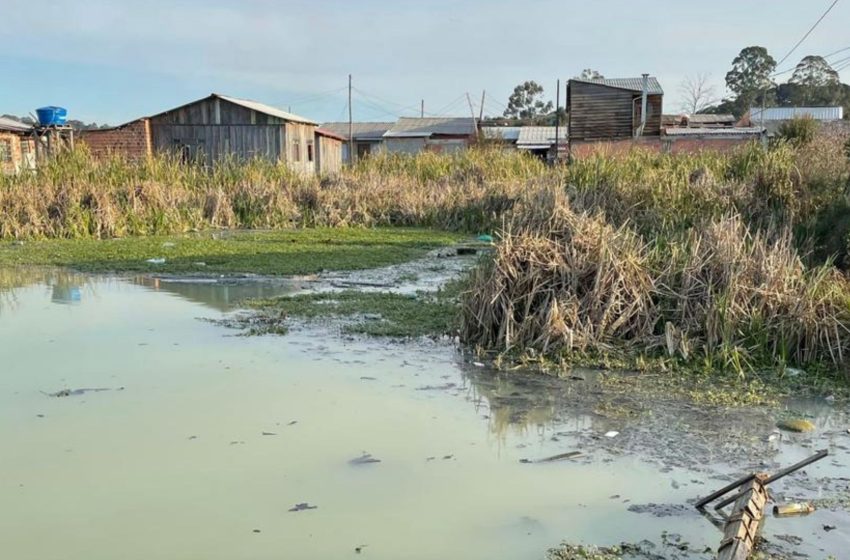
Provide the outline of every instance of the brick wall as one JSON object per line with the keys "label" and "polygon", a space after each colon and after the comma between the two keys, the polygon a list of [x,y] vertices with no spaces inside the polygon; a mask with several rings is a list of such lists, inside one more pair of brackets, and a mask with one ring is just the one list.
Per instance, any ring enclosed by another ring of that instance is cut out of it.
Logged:
{"label": "brick wall", "polygon": [[22,161],[21,139],[19,135],[11,132],[0,132],[0,172],[8,174],[16,173],[20,168]]}
{"label": "brick wall", "polygon": [[152,153],[150,126],[149,119],[140,119],[118,127],[108,129],[83,131],[78,134],[78,141],[87,146],[93,156],[97,158],[104,158],[114,155],[119,155],[131,160],[139,160],[149,157]]}
{"label": "brick wall", "polygon": [[627,139],[604,142],[573,142],[570,146],[571,157],[580,158],[596,153],[617,157],[626,155],[633,150],[647,150],[652,152],[677,154],[696,153],[705,151],[728,152],[759,139],[751,135],[727,136],[704,135],[700,136],[677,137],[665,136],[658,138]]}

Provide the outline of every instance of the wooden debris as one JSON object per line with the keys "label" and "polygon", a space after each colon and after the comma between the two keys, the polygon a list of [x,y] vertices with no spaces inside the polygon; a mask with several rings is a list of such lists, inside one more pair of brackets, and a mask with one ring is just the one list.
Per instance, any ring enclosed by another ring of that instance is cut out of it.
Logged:
{"label": "wooden debris", "polygon": [[764,473],[759,473],[743,485],[732,511],[725,524],[723,538],[718,549],[717,560],[746,560],[750,555],[756,543],[757,538],[764,515],[764,508],[768,499],[765,483],[770,476]]}

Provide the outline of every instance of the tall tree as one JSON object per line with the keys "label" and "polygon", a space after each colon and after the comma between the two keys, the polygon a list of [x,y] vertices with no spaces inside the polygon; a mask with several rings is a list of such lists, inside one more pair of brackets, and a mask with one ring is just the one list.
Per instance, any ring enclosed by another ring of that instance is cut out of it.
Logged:
{"label": "tall tree", "polygon": [[509,118],[532,121],[553,111],[553,104],[551,101],[543,102],[543,87],[533,81],[526,81],[516,87],[509,98],[507,108],[504,113],[504,116]]}
{"label": "tall tree", "polygon": [[789,82],[806,87],[819,87],[840,84],[840,79],[839,74],[832,67],[822,56],[810,55],[803,58],[796,67]]}
{"label": "tall tree", "polygon": [[688,76],[680,83],[679,90],[682,100],[681,110],[685,113],[690,114],[695,114],[703,111],[716,104],[719,100],[714,86],[710,84],[710,76],[707,74],[698,74],[692,76]]}
{"label": "tall tree", "polygon": [[766,91],[773,86],[771,76],[776,67],[776,62],[764,47],[756,46],[751,46],[743,49],[732,62],[732,68],[725,76],[727,88],[736,95],[736,103],[742,112],[748,110],[751,105],[762,102]]}
{"label": "tall tree", "polygon": [[595,70],[590,68],[585,68],[580,74],[577,78],[583,80],[603,79],[605,77],[601,73]]}

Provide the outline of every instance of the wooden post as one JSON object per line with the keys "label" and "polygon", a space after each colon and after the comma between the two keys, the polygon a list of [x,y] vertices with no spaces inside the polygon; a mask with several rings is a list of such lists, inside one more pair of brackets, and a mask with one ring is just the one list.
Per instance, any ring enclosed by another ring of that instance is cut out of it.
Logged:
{"label": "wooden post", "polygon": [[424,118],[424,99],[421,100],[420,113],[420,118]]}
{"label": "wooden post", "polygon": [[764,514],[764,509],[768,499],[765,483],[769,477],[766,473],[759,473],[741,487],[740,497],[736,501],[731,514],[725,523],[723,538],[718,549],[717,560],[747,560],[754,547]]}
{"label": "wooden post", "polygon": [[469,93],[467,91],[466,95],[468,102],[471,114],[476,141],[478,138],[478,127],[476,121],[474,110]]}
{"label": "wooden post", "polygon": [[352,77],[349,73],[348,86],[348,101],[349,123],[349,130],[348,128],[349,136],[348,140],[349,150],[349,165],[354,165],[353,136],[352,90]]}
{"label": "wooden post", "polygon": [[483,119],[484,106],[485,100],[486,90],[482,90],[482,94],[480,107],[479,114],[479,121],[480,123]]}
{"label": "wooden post", "polygon": [[555,117],[556,121],[555,126],[555,140],[554,144],[555,148],[555,152],[553,162],[557,163],[559,156],[559,137],[560,125],[559,121],[560,99],[560,79],[558,79],[556,83],[556,108]]}

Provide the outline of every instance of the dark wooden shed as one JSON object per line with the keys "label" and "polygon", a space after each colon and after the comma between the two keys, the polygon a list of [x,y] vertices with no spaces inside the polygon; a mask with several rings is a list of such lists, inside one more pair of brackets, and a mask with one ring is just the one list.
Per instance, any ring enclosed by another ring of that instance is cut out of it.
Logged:
{"label": "dark wooden shed", "polygon": [[262,103],[216,94],[207,97],[150,117],[150,131],[153,150],[160,152],[174,151],[186,159],[201,159],[210,163],[225,157],[249,158],[258,157],[276,161],[285,161],[290,168],[309,174],[315,172],[315,122]]}
{"label": "dark wooden shed", "polygon": [[647,101],[647,116],[644,128],[640,132],[642,103],[644,84],[643,78],[612,79],[570,80],[568,84],[567,97],[567,109],[569,113],[569,142],[603,141],[633,138],[639,136],[660,136],[662,127],[662,109],[663,91],[656,78],[648,77],[646,81]]}

